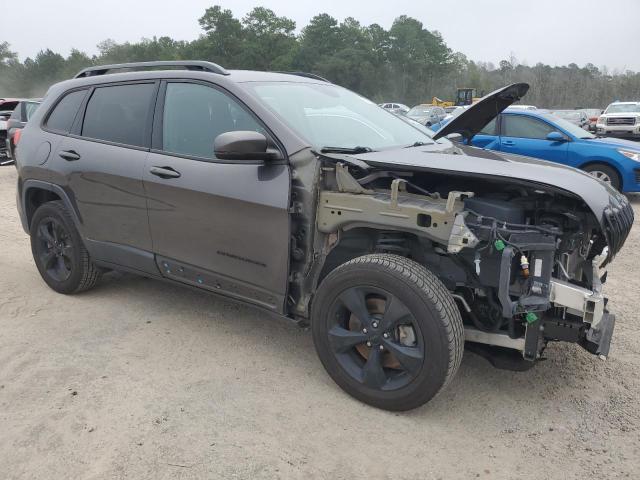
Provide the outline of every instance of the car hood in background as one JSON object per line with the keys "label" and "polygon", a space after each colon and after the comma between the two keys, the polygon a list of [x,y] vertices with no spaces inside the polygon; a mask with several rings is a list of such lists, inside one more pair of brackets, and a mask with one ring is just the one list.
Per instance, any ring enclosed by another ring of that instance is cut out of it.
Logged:
{"label": "car hood in background", "polygon": [[585,139],[581,139],[581,141],[596,145],[607,146],[618,148],[622,148],[631,150],[636,151],[640,151],[640,143],[634,141],[616,138],[610,137],[601,137],[603,138]]}
{"label": "car hood in background", "polygon": [[440,138],[453,133],[460,133],[467,141],[479,132],[493,119],[500,113],[515,102],[521,99],[529,91],[529,84],[525,83],[515,83],[497,90],[487,95],[469,108],[465,110],[459,115],[451,119],[449,123],[437,132],[434,138]]}

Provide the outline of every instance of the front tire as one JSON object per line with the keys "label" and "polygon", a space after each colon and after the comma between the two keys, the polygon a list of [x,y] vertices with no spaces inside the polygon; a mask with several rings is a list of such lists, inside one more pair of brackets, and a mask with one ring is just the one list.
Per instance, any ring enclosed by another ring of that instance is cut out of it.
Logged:
{"label": "front tire", "polygon": [[609,184],[614,188],[619,191],[621,187],[621,182],[620,177],[617,171],[612,167],[605,164],[592,164],[585,167],[584,171],[597,178]]}
{"label": "front tire", "polygon": [[74,224],[72,217],[60,200],[42,204],[35,212],[30,226],[31,246],[33,257],[37,267],[44,281],[54,290],[60,293],[69,294],[82,292],[94,287],[101,275],[100,269],[94,265]]}
{"label": "front tire", "polygon": [[449,383],[460,365],[464,347],[464,333],[460,313],[450,294],[437,277],[420,264],[400,256],[385,254],[373,254],[356,258],[336,268],[322,281],[312,305],[312,331],[316,350],[324,367],[335,382],[349,394],[362,401],[378,408],[397,411],[413,409],[427,402]]}

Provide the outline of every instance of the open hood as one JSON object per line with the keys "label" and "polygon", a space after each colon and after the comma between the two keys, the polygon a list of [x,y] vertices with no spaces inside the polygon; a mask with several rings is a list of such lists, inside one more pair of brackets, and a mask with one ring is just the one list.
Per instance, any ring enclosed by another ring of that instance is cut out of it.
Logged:
{"label": "open hood", "polygon": [[457,116],[453,118],[441,129],[435,134],[434,139],[441,138],[453,133],[461,134],[467,141],[475,135],[500,113],[515,102],[521,99],[529,91],[529,84],[525,83],[515,83],[499,89],[487,95]]}

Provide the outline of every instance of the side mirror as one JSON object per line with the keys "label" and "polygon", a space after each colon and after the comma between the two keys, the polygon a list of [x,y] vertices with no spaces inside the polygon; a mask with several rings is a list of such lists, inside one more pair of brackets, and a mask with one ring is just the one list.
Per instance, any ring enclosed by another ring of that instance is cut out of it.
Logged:
{"label": "side mirror", "polygon": [[552,132],[551,132],[547,135],[546,139],[553,142],[565,142],[566,140],[565,136],[561,133],[556,131]]}
{"label": "side mirror", "polygon": [[270,160],[279,157],[278,152],[269,148],[267,139],[263,134],[253,131],[233,131],[220,134],[214,141],[214,150],[216,158],[227,160]]}

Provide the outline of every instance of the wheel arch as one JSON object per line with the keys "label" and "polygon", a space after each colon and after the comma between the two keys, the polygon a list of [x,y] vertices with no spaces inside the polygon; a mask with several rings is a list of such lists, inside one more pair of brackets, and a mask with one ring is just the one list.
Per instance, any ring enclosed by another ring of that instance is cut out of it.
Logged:
{"label": "wheel arch", "polygon": [[387,230],[371,227],[357,227],[342,231],[337,242],[325,258],[320,274],[314,287],[315,290],[327,275],[341,265],[361,256],[374,253],[390,253],[407,258],[421,261],[420,255],[425,245],[416,234],[399,230]]}
{"label": "wheel arch", "polygon": [[625,188],[624,187],[624,176],[622,170],[618,164],[608,159],[596,157],[597,158],[593,158],[587,159],[583,162],[579,164],[577,168],[584,170],[589,167],[595,165],[603,165],[608,167],[614,170],[618,177],[620,184],[621,189]]}
{"label": "wheel arch", "polygon": [[26,230],[28,231],[34,214],[38,207],[45,203],[52,201],[62,201],[69,212],[73,220],[76,227],[80,231],[81,222],[78,212],[73,203],[64,189],[58,185],[38,180],[26,180],[23,185],[22,192],[22,202],[24,219],[23,223]]}

